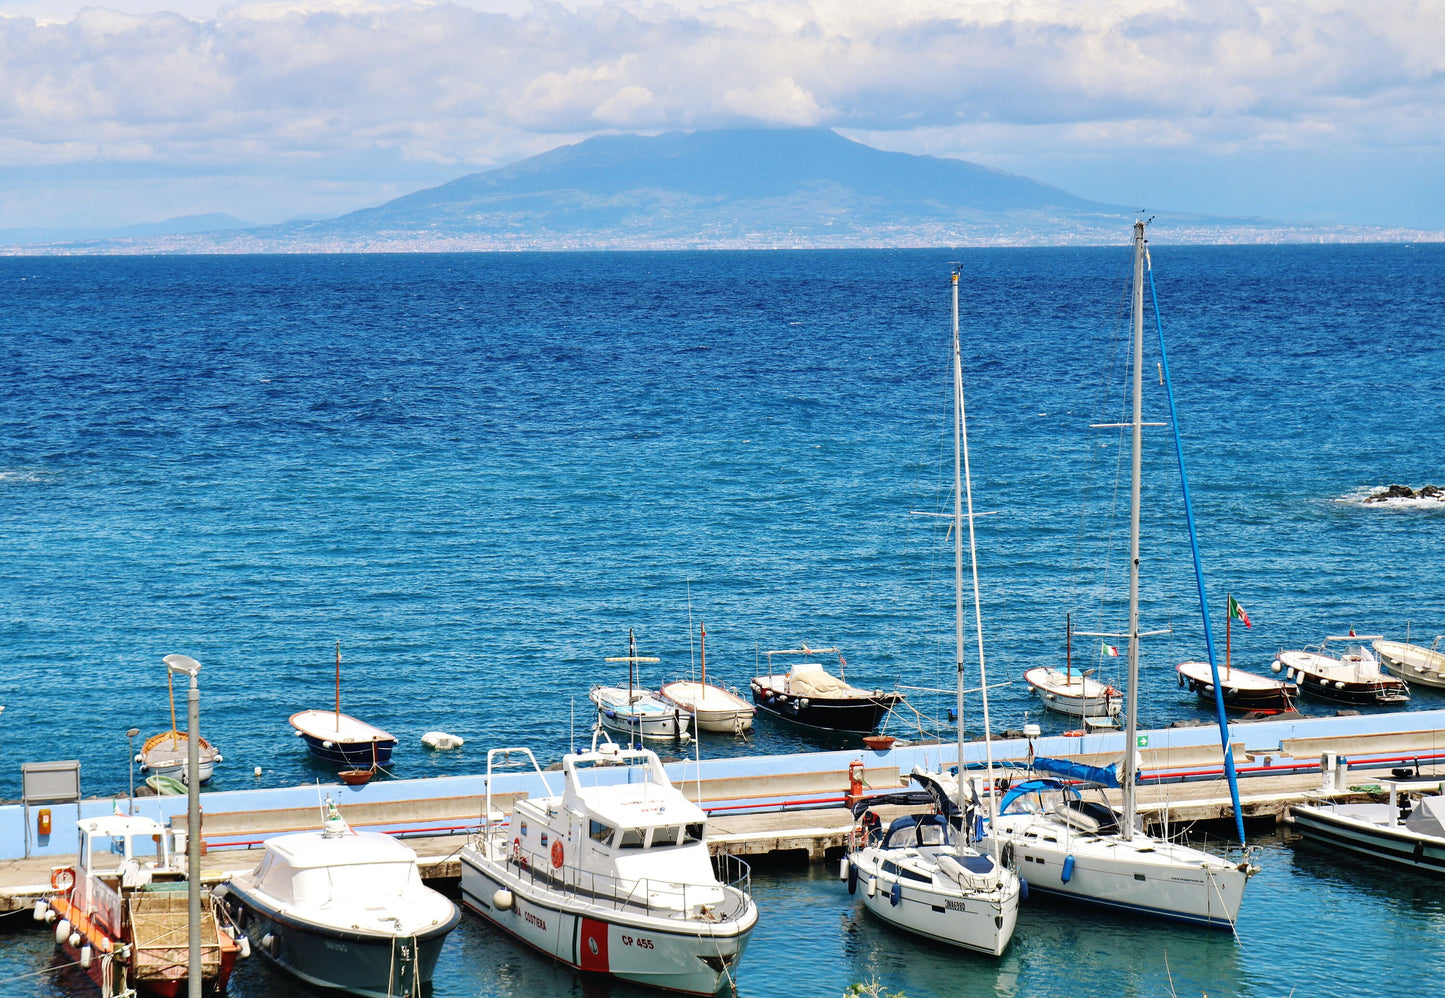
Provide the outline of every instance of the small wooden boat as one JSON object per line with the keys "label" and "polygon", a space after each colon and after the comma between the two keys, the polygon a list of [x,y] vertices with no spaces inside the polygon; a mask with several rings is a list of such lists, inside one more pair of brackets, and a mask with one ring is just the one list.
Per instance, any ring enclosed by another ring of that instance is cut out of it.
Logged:
{"label": "small wooden boat", "polygon": [[[806,660],[824,654],[837,654],[842,668],[847,664],[838,648],[812,649],[805,645],[801,648],[767,652],[769,674],[756,677],[750,683],[756,708],[786,721],[810,727],[840,731],[869,732],[875,729],[887,713],[906,698],[901,694],[880,689],[868,690],[850,685],[845,678],[834,677],[820,663]],[[776,672],[772,662],[774,656],[801,655],[805,660],[794,663],[786,672]]]}
{"label": "small wooden boat", "polygon": [[707,682],[705,644],[706,631],[704,626],[700,628],[701,638],[701,681],[677,681],[664,685],[658,693],[661,699],[683,710],[692,716],[695,730],[718,733],[740,734],[752,728],[755,707],[730,690]]}
{"label": "small wooden boat", "polygon": [[1069,716],[1083,718],[1118,716],[1125,700],[1120,691],[1108,684],[1092,677],[1089,672],[1072,670],[1072,632],[1071,615],[1066,617],[1066,666],[1063,671],[1051,666],[1038,667],[1026,671],[1023,678],[1033,693],[1037,695],[1046,708]]}
{"label": "small wooden boat", "polygon": [[[1247,629],[1252,626],[1248,616],[1229,593],[1226,605],[1226,644],[1225,667],[1219,673],[1223,705],[1227,708],[1263,714],[1285,713],[1294,710],[1293,700],[1300,693],[1297,684],[1291,681],[1274,679],[1233,668],[1231,664],[1231,624],[1233,619],[1240,619]],[[1191,661],[1177,666],[1180,688],[1187,688],[1212,707],[1215,702],[1214,671],[1208,662]]]}
{"label": "small wooden boat", "polygon": [[146,778],[145,782],[157,795],[166,796],[185,795],[188,791],[186,785],[176,778],[161,774],[155,774]]}
{"label": "small wooden boat", "polygon": [[629,654],[624,657],[610,657],[604,660],[610,663],[626,662],[630,665],[628,686],[596,686],[590,690],[589,697],[597,708],[599,724],[634,738],[659,738],[687,741],[690,716],[677,705],[665,702],[639,686],[637,666],[641,663],[658,663],[658,658],[637,656],[634,633],[629,630]]}
{"label": "small wooden boat", "polygon": [[383,766],[390,761],[397,739],[388,732],[340,712],[340,650],[338,641],[336,655],[335,710],[307,710],[291,715],[289,722],[313,756],[326,762],[352,769]]}
{"label": "small wooden boat", "polygon": [[1437,636],[1429,649],[1404,642],[1376,640],[1372,643],[1372,648],[1388,671],[1409,682],[1437,688],[1445,688],[1445,653],[1438,650],[1445,636]]}
{"label": "small wooden boat", "polygon": [[[1301,693],[1324,700],[1351,705],[1398,705],[1410,700],[1409,688],[1404,681],[1381,670],[1380,663],[1361,642],[1379,640],[1379,635],[1351,636],[1329,636],[1318,647],[1279,652],[1271,669],[1298,683]],[[1337,655],[1329,646],[1331,641],[1344,643]]]}
{"label": "small wooden boat", "polygon": [[[172,728],[168,731],[152,736],[146,740],[136,758],[142,773],[146,772],[184,782],[188,781],[189,751],[189,737],[188,732],[177,730],[177,726],[172,673],[167,669],[167,676]],[[199,760],[198,764],[200,785],[204,785],[212,778],[215,764],[222,761],[222,757],[206,739],[198,736]]]}
{"label": "small wooden boat", "polygon": [[[1294,710],[1293,702],[1300,692],[1297,683],[1272,678],[1227,666],[1219,672],[1224,705],[1230,709],[1263,713],[1276,713]],[[1191,661],[1182,663],[1176,667],[1180,686],[1188,689],[1212,706],[1214,702],[1214,683],[1210,665],[1206,662]]]}

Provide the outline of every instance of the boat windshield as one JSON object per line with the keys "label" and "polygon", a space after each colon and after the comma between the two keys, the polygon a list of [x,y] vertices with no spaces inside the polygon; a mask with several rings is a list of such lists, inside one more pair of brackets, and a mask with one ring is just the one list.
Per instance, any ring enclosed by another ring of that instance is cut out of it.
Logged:
{"label": "boat windshield", "polygon": [[277,882],[280,878],[270,877],[264,887],[275,896],[303,903],[322,905],[330,903],[374,903],[378,897],[403,895],[420,887],[420,879],[415,865],[407,862],[387,862],[296,870],[287,882]]}

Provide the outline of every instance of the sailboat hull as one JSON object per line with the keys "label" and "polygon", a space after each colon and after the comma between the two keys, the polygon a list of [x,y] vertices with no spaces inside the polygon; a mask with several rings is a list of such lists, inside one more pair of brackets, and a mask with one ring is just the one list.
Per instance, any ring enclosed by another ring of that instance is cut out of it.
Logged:
{"label": "sailboat hull", "polygon": [[936,871],[928,884],[899,873],[900,866],[888,854],[900,852],[869,847],[849,855],[849,861],[857,866],[856,883],[863,896],[864,907],[873,915],[896,928],[958,948],[998,958],[1008,946],[1016,925],[1020,891],[1018,880],[1009,873],[1006,883],[986,891],[968,891]]}

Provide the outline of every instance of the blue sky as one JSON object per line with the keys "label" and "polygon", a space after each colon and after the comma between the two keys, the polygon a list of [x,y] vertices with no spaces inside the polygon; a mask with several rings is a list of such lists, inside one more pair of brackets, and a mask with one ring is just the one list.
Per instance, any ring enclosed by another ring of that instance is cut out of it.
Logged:
{"label": "blue sky", "polygon": [[125,225],[214,211],[256,222],[335,215],[605,132],[819,124],[881,148],[962,158],[1053,184],[1088,198],[1147,209],[1445,230],[1445,3],[1435,0],[1288,0],[1130,0],[1114,4],[1066,0],[559,0],[254,0],[0,0],[0,228]]}

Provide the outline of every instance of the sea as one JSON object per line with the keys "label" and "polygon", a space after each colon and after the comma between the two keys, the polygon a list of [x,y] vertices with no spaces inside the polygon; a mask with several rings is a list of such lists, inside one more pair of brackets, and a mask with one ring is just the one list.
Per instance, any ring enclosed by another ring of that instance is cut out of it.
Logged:
{"label": "sea", "polygon": [[[295,786],[333,778],[305,755],[286,718],[319,707],[340,709],[398,735],[393,778],[480,772],[488,747],[529,745],[545,763],[590,740],[589,686],[629,681],[625,657],[635,638],[643,686],[696,675],[744,689],[775,651],[816,647],[857,686],[905,689],[911,706],[886,722],[899,738],[953,737],[954,597],[949,277],[956,270],[983,640],[980,656],[967,587],[965,734],[981,736],[984,686],[993,730],[1071,727],[1042,710],[1020,678],[1028,667],[1065,662],[1123,683],[1127,585],[1129,233],[1113,248],[1051,249],[0,258],[0,745],[0,799],[19,798],[21,762],[79,759],[86,795],[127,794],[140,741],[172,726],[164,656],[179,652],[200,661],[200,732],[224,754],[211,787]],[[1211,718],[1176,682],[1175,663],[1206,654],[1157,333],[1162,330],[1219,656],[1229,593],[1250,616],[1228,635],[1234,665],[1266,672],[1275,653],[1351,632],[1429,644],[1445,627],[1445,501],[1365,502],[1388,484],[1445,486],[1445,245],[1178,246],[1150,245],[1158,315],[1147,293],[1141,629],[1140,724],[1158,726]],[[932,995],[1357,995],[1445,980],[1445,901],[1437,883],[1267,838],[1234,936],[1030,905],[999,962],[939,950],[876,924],[824,865],[760,866],[753,882],[763,917],[737,977],[741,996],[839,995],[856,983],[915,998]],[[447,943],[433,993],[440,996],[632,995],[634,990],[558,969],[468,916]],[[57,966],[47,934],[14,927],[0,936],[0,996],[84,994],[84,983]],[[753,734],[662,749],[708,758],[854,746],[760,718]],[[234,996],[307,993],[256,959],[236,972]],[[461,750],[433,753],[419,739],[433,729],[464,737]],[[1442,693],[1416,688],[1410,709],[1445,707]],[[174,710],[185,728],[186,691],[177,685]]]}

